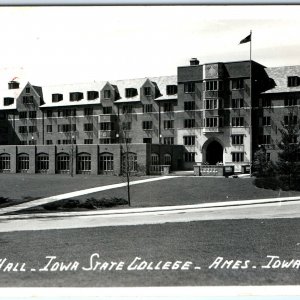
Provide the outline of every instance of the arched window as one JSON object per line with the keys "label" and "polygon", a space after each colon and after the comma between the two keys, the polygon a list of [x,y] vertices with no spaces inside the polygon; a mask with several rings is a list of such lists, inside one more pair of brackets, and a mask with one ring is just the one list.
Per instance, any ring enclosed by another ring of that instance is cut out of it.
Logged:
{"label": "arched window", "polygon": [[122,169],[123,173],[132,172],[137,172],[137,154],[132,152],[124,152],[122,156]]}
{"label": "arched window", "polygon": [[56,172],[60,174],[63,173],[69,173],[70,171],[70,155],[66,153],[59,153],[56,158]]}
{"label": "arched window", "polygon": [[164,157],[164,165],[171,165],[172,163],[172,159],[170,154],[165,154]]}
{"label": "arched window", "polygon": [[11,168],[10,158],[10,154],[4,153],[0,155],[0,171],[1,173],[10,172]]}
{"label": "arched window", "polygon": [[80,174],[89,174],[91,171],[91,155],[88,153],[81,153],[77,155],[77,173]]}
{"label": "arched window", "polygon": [[36,172],[39,173],[47,173],[47,172],[49,169],[49,155],[45,153],[41,153],[36,156]]}
{"label": "arched window", "polygon": [[17,172],[25,173],[28,172],[29,168],[29,155],[24,153],[20,153],[22,154],[18,154],[17,159]]}
{"label": "arched window", "polygon": [[99,157],[99,173],[103,173],[101,174],[108,172],[112,172],[114,169],[114,158],[112,153],[101,153]]}
{"label": "arched window", "polygon": [[151,156],[151,165],[159,165],[159,155],[155,153],[152,153]]}

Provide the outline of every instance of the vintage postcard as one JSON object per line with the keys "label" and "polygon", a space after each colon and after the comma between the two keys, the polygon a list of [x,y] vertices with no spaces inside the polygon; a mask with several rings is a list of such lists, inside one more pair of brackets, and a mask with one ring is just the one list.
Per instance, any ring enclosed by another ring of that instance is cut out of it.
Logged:
{"label": "vintage postcard", "polygon": [[[120,295],[134,294],[142,290],[145,296],[171,295],[175,296],[244,294],[282,295],[299,293],[300,243],[300,136],[299,126],[300,89],[299,20],[300,6],[261,6],[149,5],[143,6],[36,6],[0,7],[0,155],[0,288],[112,288]],[[73,296],[86,297],[87,290],[71,291]],[[26,290],[23,295],[33,295],[37,290]],[[68,293],[61,289],[56,293]]]}

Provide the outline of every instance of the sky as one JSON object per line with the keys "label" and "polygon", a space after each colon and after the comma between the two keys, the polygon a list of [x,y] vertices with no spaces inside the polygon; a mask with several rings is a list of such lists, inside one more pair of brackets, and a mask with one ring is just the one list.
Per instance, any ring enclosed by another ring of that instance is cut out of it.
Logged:
{"label": "sky", "polygon": [[299,37],[300,27],[300,6],[289,6],[140,6],[48,7],[0,7],[0,88],[6,88],[8,81],[17,76],[21,82],[30,82],[35,85],[51,85],[58,84],[147,77],[166,75],[176,75],[177,66],[188,65],[190,58],[197,57],[201,63],[224,61],[247,60],[249,56],[250,43],[239,45],[240,40],[247,36],[252,29],[252,59],[268,67],[300,64],[300,41]]}

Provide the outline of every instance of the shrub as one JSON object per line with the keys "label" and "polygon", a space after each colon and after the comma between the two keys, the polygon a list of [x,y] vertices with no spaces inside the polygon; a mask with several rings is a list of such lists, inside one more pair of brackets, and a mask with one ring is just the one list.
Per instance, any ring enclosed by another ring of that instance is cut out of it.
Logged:
{"label": "shrub", "polygon": [[114,198],[100,198],[102,199],[90,198],[85,201],[85,202],[81,204],[81,207],[88,208],[88,209],[107,208],[116,206],[120,205],[124,205],[128,204],[128,201],[122,198],[112,197]]}
{"label": "shrub", "polygon": [[258,177],[254,179],[254,185],[259,188],[270,189],[275,190],[279,190],[281,187],[280,181],[275,177]]}

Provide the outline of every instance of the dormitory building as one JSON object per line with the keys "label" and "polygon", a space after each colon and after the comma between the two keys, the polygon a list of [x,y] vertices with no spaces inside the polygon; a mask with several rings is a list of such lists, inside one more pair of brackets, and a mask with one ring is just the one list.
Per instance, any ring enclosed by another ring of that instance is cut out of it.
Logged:
{"label": "dormitory building", "polygon": [[298,111],[300,102],[300,66],[278,67],[268,68],[254,61],[221,62],[200,64],[199,60],[192,58],[189,65],[178,67],[177,75],[135,79],[52,86],[38,86],[30,82],[22,84],[15,80],[9,82],[6,90],[0,91],[0,172],[15,173],[19,172],[36,173],[112,174],[119,175],[129,166],[131,171],[152,174],[180,170],[192,170],[195,165],[204,166],[231,166],[235,172],[249,172],[254,152],[263,146],[270,160],[277,161],[278,146],[281,136],[279,129],[290,122],[298,123]]}

